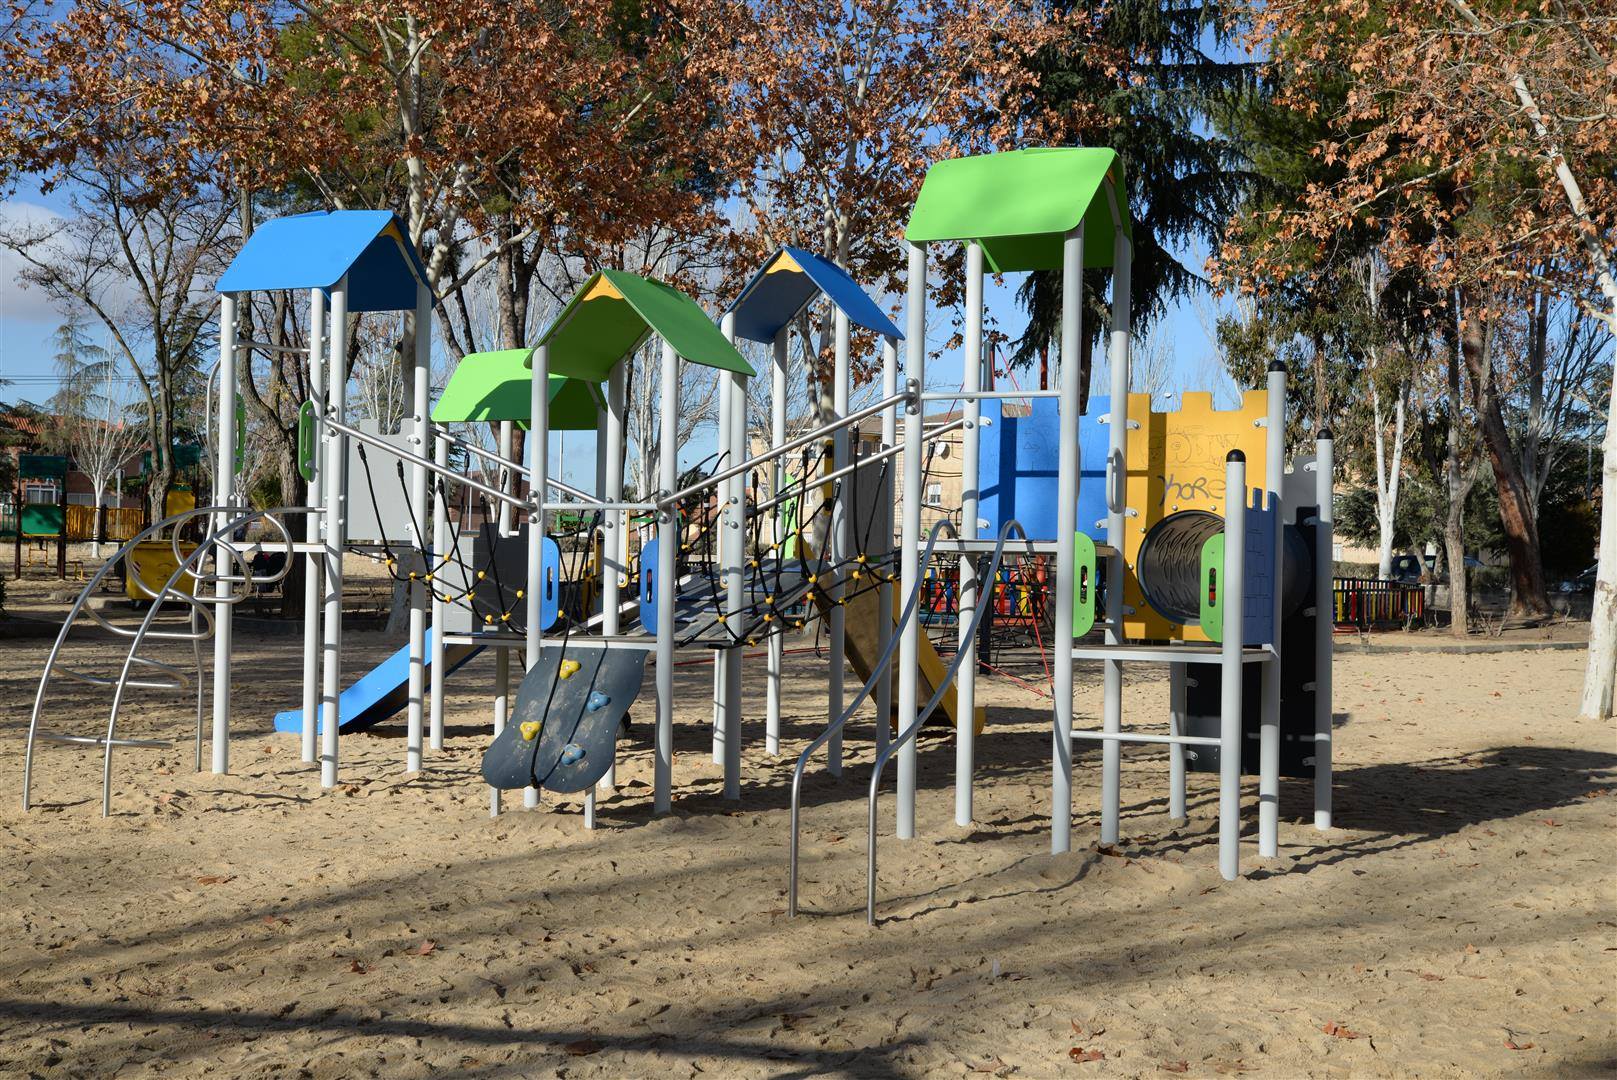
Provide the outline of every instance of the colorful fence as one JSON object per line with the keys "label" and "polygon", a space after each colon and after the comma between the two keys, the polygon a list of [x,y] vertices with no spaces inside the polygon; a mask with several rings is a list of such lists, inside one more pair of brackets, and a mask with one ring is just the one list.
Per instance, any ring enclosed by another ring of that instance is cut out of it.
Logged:
{"label": "colorful fence", "polygon": [[1333,580],[1334,620],[1336,626],[1364,630],[1393,627],[1405,627],[1424,623],[1426,616],[1426,592],[1424,586],[1376,579],[1339,577]]}

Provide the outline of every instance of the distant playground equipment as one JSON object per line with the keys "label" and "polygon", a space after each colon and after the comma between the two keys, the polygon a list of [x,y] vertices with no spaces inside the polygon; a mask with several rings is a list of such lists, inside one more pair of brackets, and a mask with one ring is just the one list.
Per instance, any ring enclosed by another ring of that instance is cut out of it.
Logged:
{"label": "distant playground equipment", "polygon": [[[11,524],[14,542],[14,577],[21,578],[25,561],[24,546],[30,541],[42,545],[46,541],[55,541],[55,568],[58,579],[67,577],[67,488],[68,458],[60,455],[32,454],[18,454],[16,483]],[[27,481],[53,480],[57,494],[56,503],[36,503],[25,501]]]}
{"label": "distant playground equipment", "polygon": [[[278,553],[280,576],[300,557],[306,568],[301,706],[277,716],[328,789],[339,782],[341,736],[403,711],[406,771],[443,746],[444,677],[485,650],[494,656],[497,686],[483,771],[495,815],[505,791],[585,792],[584,825],[595,826],[597,791],[613,785],[618,736],[650,662],[654,675],[653,808],[672,807],[674,671],[682,649],[714,656],[713,762],[722,765],[724,798],[741,798],[742,678],[746,649],[765,648],[765,750],[780,753],[784,634],[820,621],[830,661],[824,726],[794,767],[789,898],[796,914],[801,776],[815,756],[840,775],[845,725],[871,701],[876,759],[868,794],[867,918],[876,920],[876,800],[886,761],[897,758],[897,836],[914,837],[920,727],[935,715],[953,724],[956,823],[972,823],[980,642],[1001,618],[1044,644],[1043,614],[1053,612],[1051,850],[1071,849],[1073,743],[1101,743],[1101,844],[1120,839],[1120,746],[1139,742],[1167,747],[1169,814],[1183,819],[1187,770],[1219,774],[1219,871],[1237,875],[1242,773],[1258,775],[1258,855],[1277,855],[1279,776],[1313,776],[1316,827],[1330,827],[1331,435],[1316,431],[1314,454],[1285,460],[1286,371],[1278,365],[1230,411],[1195,393],[1167,412],[1129,390],[1131,241],[1121,162],[1110,149],[1021,150],[943,162],[928,171],[910,221],[907,323],[902,332],[839,266],[798,247],[772,253],[715,324],[695,301],[664,283],[610,268],[590,275],[532,348],[471,355],[460,362],[436,404],[428,400],[429,333],[411,334],[409,413],[397,433],[349,417],[344,327],[353,313],[403,313],[429,326],[433,299],[400,223],[388,212],[346,211],[277,218],[256,230],[221,279],[220,351],[210,432],[219,475],[234,477],[239,365],[248,353],[291,348],[240,337],[238,306],[250,291],[305,291],[315,397],[302,408],[297,466],[310,483],[309,507],[254,512],[234,482],[215,505],[154,525],[113,560],[138,563],[142,544],[166,543],[173,558],[139,579],[154,597],[115,678],[67,671],[53,649],[30,721],[25,808],[37,739],[101,747],[108,812],[112,748],[147,743],[117,737],[117,713],[126,688],[180,689],[180,669],[141,652],[148,641],[190,642],[198,675],[198,768],[203,738],[201,641],[213,641],[211,769],[230,768],[232,608],[258,585],[253,559]],[[1062,310],[1057,390],[984,389],[984,273],[1060,271]],[[659,363],[659,443],[677,446],[682,364],[719,372],[717,453],[681,479],[676,453],[661,453],[654,490],[637,502],[623,497],[627,360],[649,344]],[[344,690],[343,555],[374,558],[408,595],[408,640],[398,652]],[[926,391],[928,253],[938,243],[964,245],[964,381],[958,390]],[[794,325],[811,304],[824,303],[835,325],[830,417],[795,436],[787,431],[787,357]],[[1084,268],[1111,273],[1110,392],[1079,411]],[[40,718],[55,674],[111,686],[115,703],[104,736],[45,731]],[[1167,664],[1171,691],[1165,732],[1122,728],[1123,664]],[[965,482],[960,509],[921,534],[921,503],[934,447],[957,432]],[[747,426],[748,363],[738,341],[772,349],[769,429],[763,450],[752,451]],[[551,431],[596,431],[596,481],[588,491],[551,474]],[[1102,728],[1073,729],[1074,663],[1102,662]],[[879,353],[880,393],[859,409],[850,405],[855,339]],[[498,424],[497,450],[454,437],[447,424]],[[178,528],[205,517],[208,534],[187,551]],[[187,616],[184,630],[153,622],[165,605]],[[928,405],[958,402],[958,414],[929,423]],[[881,425],[874,445],[850,435],[866,420]],[[63,641],[86,611],[82,596],[62,632]],[[526,461],[513,454],[517,428],[526,428]],[[850,695],[843,678],[850,663],[863,685]]]}

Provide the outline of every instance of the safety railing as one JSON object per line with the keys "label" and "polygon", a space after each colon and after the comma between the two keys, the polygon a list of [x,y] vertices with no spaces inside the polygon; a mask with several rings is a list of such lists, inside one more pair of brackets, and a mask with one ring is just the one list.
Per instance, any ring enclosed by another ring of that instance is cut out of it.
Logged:
{"label": "safety railing", "polygon": [[[962,664],[975,653],[975,635],[990,605],[983,604],[976,607],[968,627],[959,639],[964,643],[955,653],[925,706],[918,712],[914,721],[897,735],[878,755],[873,767],[868,797],[867,844],[867,924],[875,926],[875,911],[877,863],[877,816],[880,782],[886,762],[905,745],[915,738],[945,696]],[[1028,537],[1019,522],[1014,519],[1005,522],[1000,531],[985,578],[992,581],[997,574],[1005,546],[1013,529],[1024,541]],[[934,537],[939,527],[948,524],[948,519],[941,519],[933,528]],[[948,525],[949,532],[954,533],[953,525]]]}

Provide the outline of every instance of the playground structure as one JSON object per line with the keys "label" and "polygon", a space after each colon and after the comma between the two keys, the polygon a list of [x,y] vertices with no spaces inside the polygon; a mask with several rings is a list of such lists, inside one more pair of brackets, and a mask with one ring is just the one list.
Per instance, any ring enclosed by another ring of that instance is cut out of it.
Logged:
{"label": "playground structure", "polygon": [[[655,668],[654,810],[673,806],[674,667],[679,649],[714,652],[713,751],[727,799],[741,799],[743,651],[766,645],[766,751],[779,754],[783,634],[823,619],[830,663],[824,730],[800,753],[793,780],[789,911],[796,913],[801,778],[814,755],[840,775],[845,727],[867,700],[874,704],[867,913],[875,921],[877,796],[887,760],[897,757],[896,835],[915,836],[918,731],[936,712],[954,722],[956,824],[973,822],[978,636],[994,604],[979,598],[1012,558],[1038,559],[1053,611],[1051,851],[1071,850],[1073,743],[1101,743],[1101,844],[1119,840],[1121,745],[1166,746],[1171,817],[1185,817],[1185,772],[1198,767],[1219,772],[1219,871],[1237,876],[1242,772],[1258,774],[1258,855],[1277,855],[1280,775],[1313,775],[1315,826],[1330,827],[1331,438],[1317,431],[1315,455],[1285,463],[1285,371],[1278,366],[1230,412],[1193,393],[1172,413],[1129,391],[1131,241],[1120,159],[1109,149],[1027,150],[942,162],[928,172],[909,223],[908,319],[902,333],[840,266],[794,247],[771,255],[715,324],[694,300],[667,285],[616,269],[593,273],[532,348],[466,356],[433,406],[428,373],[432,301],[420,263],[391,213],[351,211],[297,215],[261,225],[220,280],[220,347],[212,431],[218,476],[238,475],[238,365],[250,352],[291,348],[238,337],[238,306],[250,291],[306,292],[313,399],[303,407],[298,465],[310,483],[309,506],[252,511],[234,485],[210,506],[153,525],[112,562],[155,540],[172,546],[172,568],[137,627],[114,626],[85,603],[109,562],[72,610],[44,671],[29,730],[23,805],[28,806],[37,740],[95,745],[105,753],[103,813],[109,812],[112,749],[149,743],[117,737],[117,714],[126,688],[181,689],[186,673],[140,652],[147,641],[188,641],[197,655],[197,768],[204,743],[202,641],[212,639],[210,766],[230,770],[232,609],[265,578],[250,568],[256,555],[305,560],[302,706],[279,717],[327,788],[338,785],[342,734],[404,710],[406,771],[422,770],[428,749],[442,749],[445,676],[486,649],[496,660],[493,741],[483,760],[494,815],[506,790],[586,792],[584,825],[595,826],[597,789],[611,786],[619,727],[649,661]],[[677,454],[660,453],[656,490],[637,502],[624,499],[626,365],[648,343],[658,359],[660,446],[677,446],[681,364],[719,371],[718,441],[702,478],[681,488]],[[1056,390],[983,389],[984,273],[1060,271],[1062,310]],[[346,325],[358,313],[404,313],[412,397],[397,434],[349,421]],[[393,658],[343,690],[343,555],[355,551],[380,560],[408,594],[408,642]],[[97,680],[60,664],[61,647],[83,615],[128,639],[104,736],[54,732],[40,725],[53,676]],[[963,381],[958,390],[926,390],[928,249],[948,242],[965,246]],[[788,438],[785,407],[792,328],[817,300],[833,318],[832,406],[822,425]],[[1080,413],[1083,269],[1110,271],[1109,392]],[[959,514],[922,535],[920,514],[930,445],[959,431],[964,487]],[[1123,664],[1168,664],[1171,693],[1166,734],[1122,729]],[[934,554],[957,560],[955,647],[939,656],[922,630],[922,599]],[[597,431],[596,483],[587,491],[551,474],[549,432],[561,429]],[[765,449],[749,455],[746,386],[755,373],[736,342],[771,346],[771,411]],[[1074,729],[1074,663],[1103,663],[1102,728]],[[881,391],[864,407],[850,407],[855,333],[879,350]],[[497,451],[454,437],[444,424],[498,423]],[[860,450],[849,432],[879,417],[879,446]],[[186,613],[186,630],[153,629],[164,604]],[[960,402],[960,416],[928,426],[928,403]],[[655,535],[634,550],[632,516],[650,514]],[[574,567],[547,528],[566,514]],[[482,479],[450,468],[451,453],[482,461]],[[200,517],[208,535],[187,551],[177,537]],[[490,523],[463,536],[474,498]],[[513,698],[510,654],[519,649],[522,678]],[[517,427],[527,427],[525,463],[513,455]],[[850,696],[843,680],[849,664],[864,683]]]}

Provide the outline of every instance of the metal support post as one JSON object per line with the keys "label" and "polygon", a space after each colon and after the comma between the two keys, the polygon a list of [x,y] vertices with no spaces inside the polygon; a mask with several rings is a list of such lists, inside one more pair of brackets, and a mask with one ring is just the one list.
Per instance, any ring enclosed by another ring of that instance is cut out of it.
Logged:
{"label": "metal support post", "polygon": [[1244,455],[1236,449],[1227,456],[1224,528],[1224,573],[1214,584],[1223,600],[1221,666],[1219,838],[1219,862],[1221,875],[1227,880],[1235,880],[1239,868],[1242,726],[1244,589],[1246,474]]}
{"label": "metal support post", "polygon": [[[980,402],[976,395],[982,388],[983,334],[983,248],[976,240],[966,244],[962,403],[965,423],[961,438],[962,504],[959,535],[963,543],[977,540],[979,494],[977,473],[980,457]],[[975,687],[978,666],[974,656],[956,674],[956,729],[955,822],[960,827],[970,826],[973,814]],[[962,634],[957,647],[974,653],[974,642],[964,635],[968,627],[975,626],[974,616],[978,600],[977,565],[975,552],[963,551],[958,561],[958,628]],[[991,582],[988,603],[992,603]]]}
{"label": "metal support post", "polygon": [[[906,311],[906,378],[916,394],[905,410],[902,501],[901,578],[903,590],[913,589],[920,578],[920,512],[922,500],[923,416],[919,393],[925,386],[926,343],[927,249],[924,243],[909,245]],[[913,725],[918,714],[918,670],[920,627],[918,613],[906,621],[900,631],[897,723],[901,732]],[[897,837],[907,840],[915,835],[915,803],[918,763],[915,740],[909,739],[898,749]]]}
{"label": "metal support post", "polygon": [[[1063,238],[1062,303],[1059,385],[1060,391],[1056,569],[1052,583],[1055,590],[1052,759],[1052,815],[1051,852],[1059,854],[1071,850],[1072,810],[1073,640],[1074,611],[1073,580],[1076,559],[1077,491],[1080,473],[1078,426],[1080,411],[1083,224]],[[1109,597],[1109,606],[1120,601]]]}

